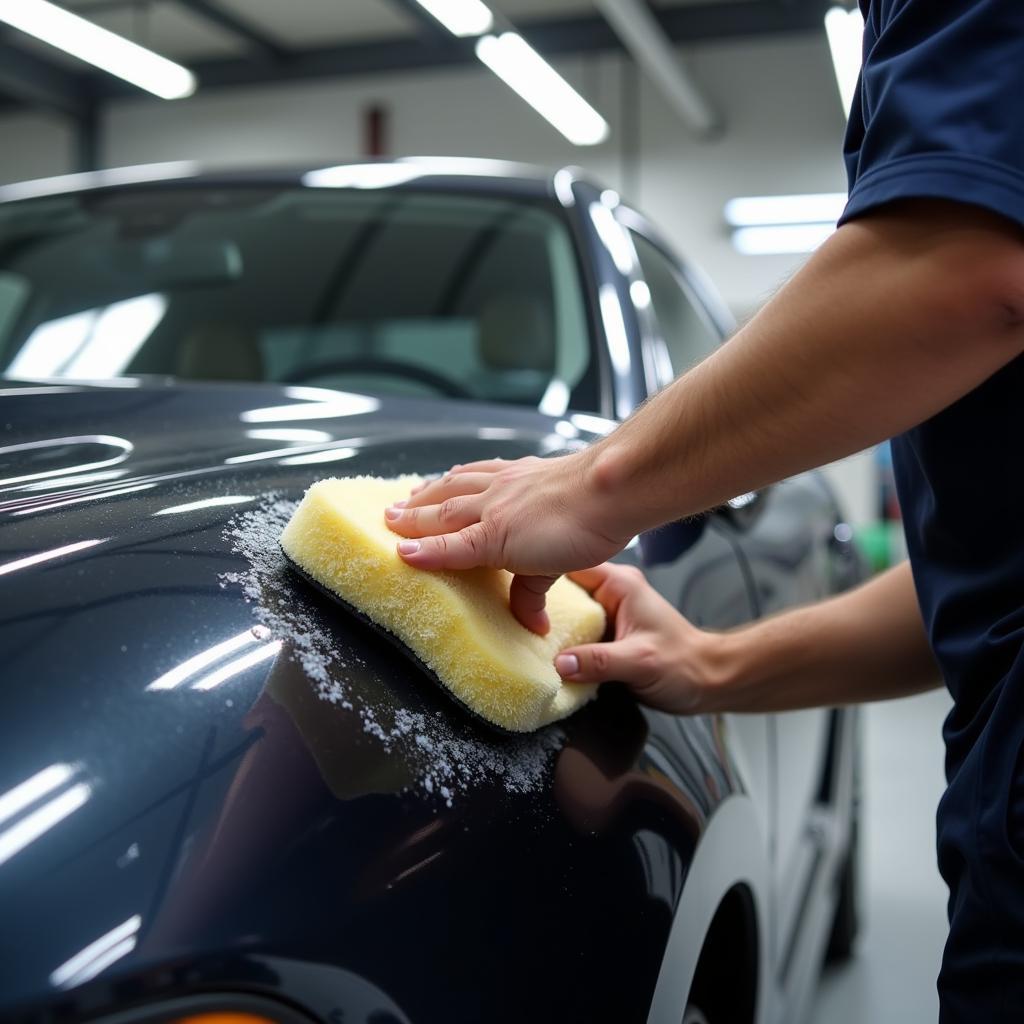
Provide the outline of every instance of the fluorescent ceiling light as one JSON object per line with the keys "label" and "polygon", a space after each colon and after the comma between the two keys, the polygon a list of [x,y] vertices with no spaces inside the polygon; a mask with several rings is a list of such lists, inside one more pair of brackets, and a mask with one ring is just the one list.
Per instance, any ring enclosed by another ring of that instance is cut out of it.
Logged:
{"label": "fluorescent ceiling light", "polygon": [[246,436],[252,439],[288,442],[321,444],[330,442],[333,438],[332,434],[325,431],[299,428],[274,428],[270,429],[254,429],[246,431]]}
{"label": "fluorescent ceiling light", "polygon": [[494,20],[491,10],[480,0],[416,0],[420,5],[453,34],[460,37],[478,36],[491,30]]}
{"label": "fluorescent ceiling light", "polygon": [[591,203],[589,207],[590,218],[599,237],[620,273],[628,277],[632,275],[635,263],[634,248],[628,235],[607,206],[601,203]]}
{"label": "fluorescent ceiling light", "polygon": [[564,415],[568,407],[571,395],[568,383],[555,377],[549,383],[538,405],[538,411],[545,415],[556,417]]}
{"label": "fluorescent ceiling light", "polygon": [[266,644],[257,649],[229,662],[213,672],[195,681],[190,687],[194,690],[207,691],[220,685],[227,680],[258,664],[275,656],[282,647],[283,641],[277,640]]}
{"label": "fluorescent ceiling light", "polygon": [[25,781],[0,796],[0,823],[20,812],[37,800],[63,785],[72,778],[76,771],[75,765],[66,764],[53,764],[37,773]]}
{"label": "fluorescent ceiling light", "polygon": [[395,187],[425,176],[464,175],[475,175],[499,177],[514,173],[522,166],[510,161],[474,158],[444,157],[412,157],[400,158],[393,162],[361,164],[345,164],[308,171],[302,177],[302,182],[306,187],[373,189]]}
{"label": "fluorescent ceiling light", "polygon": [[647,283],[641,280],[634,280],[630,285],[630,295],[634,305],[639,309],[648,309],[651,305],[651,294],[650,289]]}
{"label": "fluorescent ceiling light", "polygon": [[572,143],[580,146],[595,145],[604,141],[609,136],[609,126],[603,117],[578,93],[517,33],[507,32],[500,35],[487,35],[478,40],[475,50],[478,58]]}
{"label": "fluorescent ceiling light", "polygon": [[740,197],[729,200],[724,207],[724,218],[731,227],[744,227],[768,225],[786,225],[830,222],[834,224],[840,218],[847,201],[846,193],[830,193]]}
{"label": "fluorescent ceiling light", "polygon": [[389,163],[361,164],[342,165],[319,169],[305,173],[302,177],[302,184],[308,187],[370,189],[385,188],[403,184],[422,175],[421,171],[414,166]]}
{"label": "fluorescent ceiling light", "polygon": [[574,207],[575,197],[573,190],[573,184],[575,177],[572,171],[567,168],[563,168],[555,172],[552,181],[555,194],[562,206],[568,208]]}
{"label": "fluorescent ceiling light", "polygon": [[0,834],[0,866],[85,804],[91,795],[91,786],[83,781],[55,797],[15,823]]}
{"label": "fluorescent ceiling light", "polygon": [[613,284],[605,284],[599,288],[599,304],[611,360],[617,373],[623,376],[629,372],[631,356],[629,350],[629,342],[621,305]]}
{"label": "fluorescent ceiling light", "polygon": [[732,242],[737,251],[745,255],[762,255],[808,253],[814,250],[834,232],[836,226],[832,223],[814,223],[747,227],[736,229],[732,236]]}
{"label": "fluorescent ceiling light", "polygon": [[353,457],[358,454],[358,449],[351,447],[342,447],[324,451],[308,452],[292,456],[284,457],[280,460],[282,465],[305,465],[325,463],[340,461]]}
{"label": "fluorescent ceiling light", "polygon": [[831,8],[825,15],[824,21],[844,114],[848,117],[862,62],[862,57],[864,22],[859,9],[848,10],[838,6]]}
{"label": "fluorescent ceiling light", "polygon": [[162,675],[146,686],[146,691],[172,690],[195,674],[243,648],[257,642],[257,638],[250,629],[193,656]]}
{"label": "fluorescent ceiling light", "polygon": [[110,964],[134,948],[136,941],[136,935],[141,925],[141,916],[135,915],[91,943],[53,971],[50,976],[51,984],[58,987],[72,987],[93,977]]}
{"label": "fluorescent ceiling light", "polygon": [[164,99],[175,99],[190,96],[196,89],[196,78],[188,69],[64,9],[46,0],[0,0],[0,20],[55,47]]}
{"label": "fluorescent ceiling light", "polygon": [[110,538],[101,538],[77,542],[0,564],[0,575],[6,575],[35,565],[54,560],[103,543]]}
{"label": "fluorescent ceiling light", "polygon": [[159,516],[184,513],[218,507],[235,505],[255,501],[255,496],[229,495],[200,500],[179,505],[163,508],[154,513],[153,516]]}
{"label": "fluorescent ceiling light", "polygon": [[167,308],[167,299],[161,294],[150,294],[112,304],[100,312],[85,343],[66,366],[62,368],[59,376],[76,379],[102,379],[119,375],[128,365],[163,317]]}
{"label": "fluorescent ceiling light", "polygon": [[377,398],[351,393],[312,388],[287,388],[286,393],[288,397],[303,400],[293,404],[247,410],[239,416],[242,421],[248,423],[268,423],[353,416],[371,413],[379,409],[381,403]]}

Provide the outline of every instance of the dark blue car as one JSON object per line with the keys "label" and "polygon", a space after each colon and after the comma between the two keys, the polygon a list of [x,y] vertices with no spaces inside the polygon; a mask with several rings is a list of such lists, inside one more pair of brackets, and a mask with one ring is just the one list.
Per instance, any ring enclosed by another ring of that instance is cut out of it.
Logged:
{"label": "dark blue car", "polygon": [[[307,485],[324,475],[429,473],[484,456],[551,455],[588,444],[725,339],[732,322],[710,286],[627,204],[566,168],[554,174],[491,161],[433,159],[343,165],[297,173],[206,174],[176,164],[0,188],[0,1019],[16,1021],[393,1024],[551,1022],[794,1023],[806,1012],[824,955],[848,953],[856,928],[856,719],[849,710],[681,719],[641,708],[613,685],[574,717],[526,738],[498,735],[459,711],[405,658],[287,570],[277,535]],[[736,500],[699,521],[642,536],[623,553],[697,625],[722,629],[850,587],[862,574],[838,506],[819,475],[809,474]]]}

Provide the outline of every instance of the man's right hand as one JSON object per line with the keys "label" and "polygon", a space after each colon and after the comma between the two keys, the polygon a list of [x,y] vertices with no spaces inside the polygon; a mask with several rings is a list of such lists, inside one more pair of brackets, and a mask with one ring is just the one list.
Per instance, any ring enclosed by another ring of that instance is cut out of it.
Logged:
{"label": "man's right hand", "polygon": [[398,543],[398,553],[410,566],[430,570],[456,570],[482,566],[507,569],[515,574],[510,595],[511,608],[519,622],[542,635],[550,628],[545,610],[546,593],[560,574],[597,565],[621,550],[635,533],[623,519],[624,503],[612,501],[593,484],[589,451],[555,458],[528,457],[513,461],[497,459],[454,467],[449,473],[418,488],[408,500],[385,511],[389,528],[408,539]]}

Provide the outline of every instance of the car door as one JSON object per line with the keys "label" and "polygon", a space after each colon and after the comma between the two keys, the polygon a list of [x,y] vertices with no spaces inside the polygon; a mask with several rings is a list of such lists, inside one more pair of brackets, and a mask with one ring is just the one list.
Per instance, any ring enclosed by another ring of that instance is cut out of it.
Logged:
{"label": "car door", "polygon": [[[711,629],[729,629],[757,617],[757,606],[749,578],[750,571],[738,539],[737,521],[727,515],[713,514],[705,518],[702,529],[669,527],[657,532],[654,544],[644,543],[648,580],[694,624]],[[664,247],[647,232],[643,221],[626,209],[622,218],[632,240],[641,277],[630,289],[638,317],[644,329],[648,373],[661,387],[712,353],[722,343],[728,328],[728,314],[700,296],[701,282],[688,279]],[[731,749],[744,783],[759,812],[768,857],[775,830],[774,745],[773,725],[767,716],[726,715],[725,731],[733,740]],[[650,564],[652,548],[657,564]]]}
{"label": "car door", "polygon": [[[776,903],[770,933],[778,985],[784,990],[811,887],[821,863],[822,849],[814,818],[828,750],[829,713],[818,709],[767,716],[726,716],[744,758],[765,773],[754,776],[749,785],[765,812]],[[734,546],[749,585],[754,617],[766,616],[825,596],[832,573],[835,504],[816,477],[809,475],[779,485],[764,493],[736,498],[725,511],[710,515],[705,535],[717,534]],[[642,313],[650,316],[654,348],[664,350],[647,357],[658,368],[667,360],[674,378],[712,353],[723,340],[721,313],[703,301],[701,281],[692,279],[670,253],[637,222],[629,226],[646,289],[633,289]],[[687,603],[658,586],[689,617],[701,625],[721,625],[702,620],[704,594],[695,593]]]}

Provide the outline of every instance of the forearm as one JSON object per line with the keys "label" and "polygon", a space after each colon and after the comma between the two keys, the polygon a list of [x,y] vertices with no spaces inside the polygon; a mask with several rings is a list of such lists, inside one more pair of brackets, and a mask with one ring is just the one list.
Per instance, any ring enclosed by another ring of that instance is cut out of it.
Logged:
{"label": "forearm", "polygon": [[864,448],[924,420],[976,386],[1024,349],[1024,246],[1019,229],[982,211],[949,203],[926,203],[845,225],[763,311],[720,350],[657,396],[592,452],[589,469],[595,493],[604,495],[609,510],[622,508],[631,521],[617,526],[633,532],[716,506],[728,498]]}
{"label": "forearm", "polygon": [[930,649],[915,593],[909,564],[905,562],[852,591],[808,607],[796,609],[731,632],[710,637],[705,654],[706,674],[700,703],[702,711],[773,712],[812,707],[841,705],[906,696],[941,685],[941,676]]}

